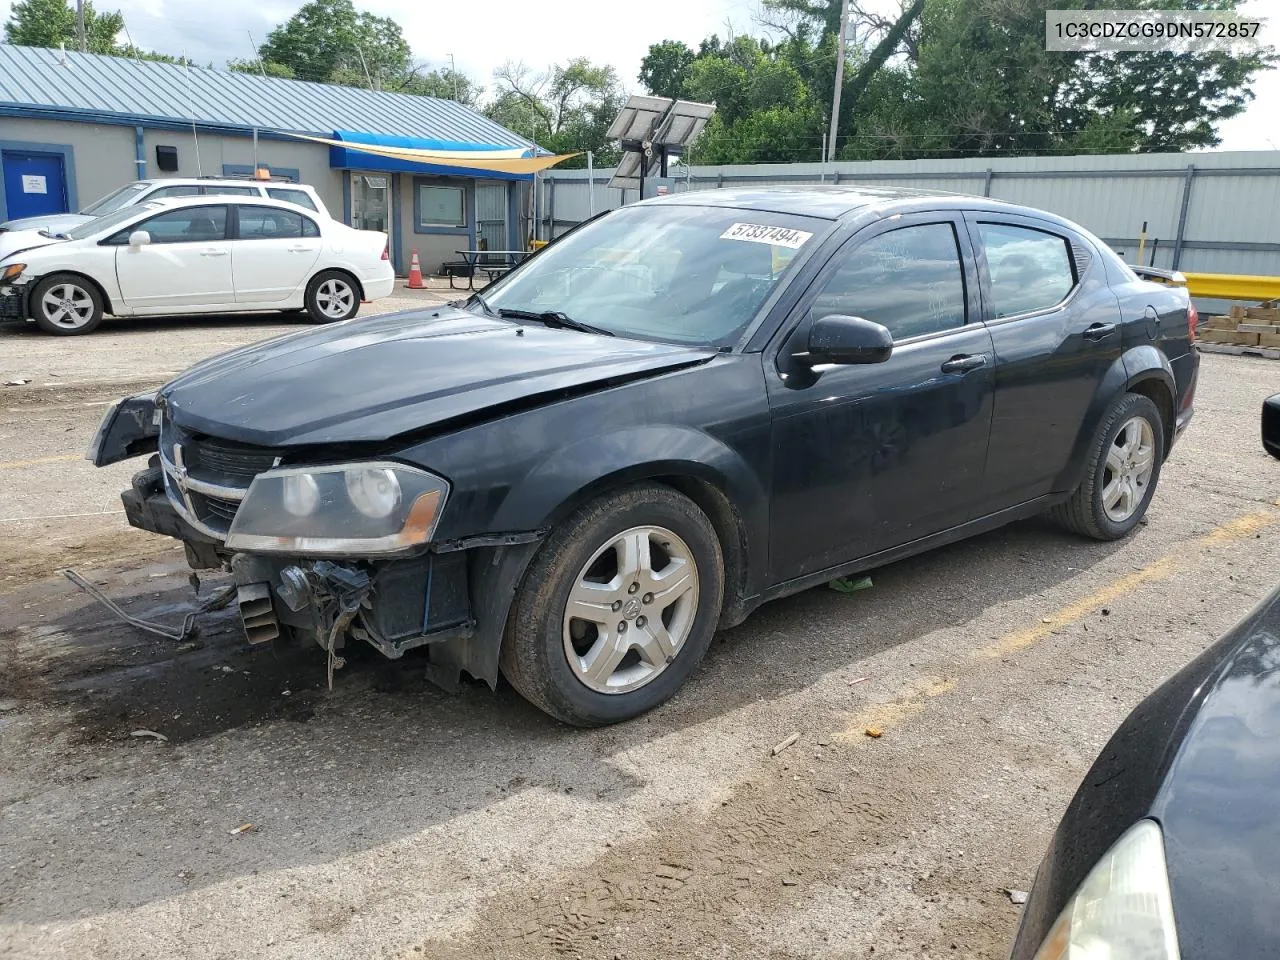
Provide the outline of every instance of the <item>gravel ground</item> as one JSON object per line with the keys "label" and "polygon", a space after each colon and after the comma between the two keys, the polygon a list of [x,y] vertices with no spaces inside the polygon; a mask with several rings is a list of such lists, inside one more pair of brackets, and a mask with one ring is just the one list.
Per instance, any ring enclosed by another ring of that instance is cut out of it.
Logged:
{"label": "gravel ground", "polygon": [[[137,614],[174,624],[192,604],[180,550],[122,526],[115,497],[133,466],[95,471],[78,458],[116,381],[156,379],[203,354],[280,331],[277,319],[120,328],[71,342],[0,329],[0,364],[35,382],[0,395],[0,641],[0,955],[17,958],[327,958],[1004,957],[1019,916],[1004,889],[1028,889],[1049,834],[1092,758],[1132,705],[1234,623],[1271,589],[1280,563],[1280,467],[1260,451],[1257,414],[1280,369],[1273,361],[1205,356],[1194,423],[1167,465],[1147,524],[1121,544],[1088,543],[1034,520],[875,571],[873,589],[847,596],[822,588],[769,605],[718,640],[697,676],[668,706],[632,724],[586,733],[556,725],[506,689],[473,685],[451,697],[422,684],[419,662],[357,657],[326,690],[323,661],[313,649],[246,651],[232,614],[205,615],[199,642],[178,647],[118,624],[52,571],[72,563]],[[770,749],[795,732],[799,741],[775,757]]]}

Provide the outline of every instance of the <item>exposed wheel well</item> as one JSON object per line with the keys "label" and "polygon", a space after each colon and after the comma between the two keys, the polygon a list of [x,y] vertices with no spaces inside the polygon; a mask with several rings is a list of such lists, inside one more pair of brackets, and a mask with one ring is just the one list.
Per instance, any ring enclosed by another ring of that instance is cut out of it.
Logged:
{"label": "exposed wheel well", "polygon": [[1128,392],[1142,395],[1150,398],[1160,412],[1164,436],[1164,450],[1167,457],[1173,440],[1176,425],[1173,396],[1165,383],[1157,378],[1149,378],[1130,385]]}
{"label": "exposed wheel well", "polygon": [[32,290],[49,277],[57,275],[63,275],[73,277],[84,282],[95,290],[102,300],[104,314],[114,314],[109,296],[101,284],[92,277],[74,270],[56,270],[39,278],[31,286]]}

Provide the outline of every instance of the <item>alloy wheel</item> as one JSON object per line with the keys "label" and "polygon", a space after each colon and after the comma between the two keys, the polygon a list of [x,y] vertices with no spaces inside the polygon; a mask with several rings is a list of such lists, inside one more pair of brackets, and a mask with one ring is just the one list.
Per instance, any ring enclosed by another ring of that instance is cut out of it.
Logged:
{"label": "alloy wheel", "polygon": [[40,300],[40,308],[44,316],[50,323],[62,328],[71,330],[80,328],[91,320],[95,311],[94,303],[88,291],[77,285],[69,283],[59,283],[46,290]]}
{"label": "alloy wheel", "polygon": [[347,315],[351,310],[355,300],[355,294],[353,289],[347,282],[334,278],[329,278],[319,285],[316,292],[316,299],[318,308],[325,316],[336,319],[340,319]]}
{"label": "alloy wheel", "polygon": [[580,570],[570,591],[563,618],[564,653],[575,676],[587,687],[601,693],[620,695],[651,683],[675,659],[690,634],[698,607],[699,581],[696,563],[688,545],[672,531],[658,526],[637,526],[621,533],[599,548]]}
{"label": "alloy wheel", "polygon": [[1143,501],[1151,480],[1155,466],[1155,440],[1151,423],[1144,417],[1138,416],[1126,421],[1117,434],[1107,454],[1101,497],[1103,508],[1108,518],[1115,523],[1123,523],[1131,517]]}

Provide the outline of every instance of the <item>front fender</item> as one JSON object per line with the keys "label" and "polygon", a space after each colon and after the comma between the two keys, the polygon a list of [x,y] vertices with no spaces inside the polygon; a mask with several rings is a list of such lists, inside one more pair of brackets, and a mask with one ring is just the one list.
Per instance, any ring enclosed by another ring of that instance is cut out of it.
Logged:
{"label": "front fender", "polygon": [[578,439],[554,451],[516,483],[493,517],[494,530],[522,530],[549,529],[585,502],[611,488],[647,479],[676,478],[702,481],[718,489],[728,501],[739,521],[749,591],[755,586],[753,574],[766,569],[768,497],[759,476],[739,453],[709,433],[683,425],[644,425]]}
{"label": "front fender", "polygon": [[[1175,394],[1175,379],[1168,359],[1157,349],[1148,343],[1130,348],[1114,360],[1100,381],[1077,436],[1067,466],[1055,482],[1054,489],[1063,492],[1074,491],[1083,480],[1089,448],[1106,413],[1118,398],[1138,386],[1154,381],[1160,383],[1167,392],[1170,404]],[[1172,425],[1166,422],[1166,451]]]}

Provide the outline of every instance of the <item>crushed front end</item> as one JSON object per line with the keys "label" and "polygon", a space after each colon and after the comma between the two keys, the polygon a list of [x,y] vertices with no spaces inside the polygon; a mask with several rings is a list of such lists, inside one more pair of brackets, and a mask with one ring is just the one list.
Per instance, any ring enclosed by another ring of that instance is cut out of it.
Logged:
{"label": "crushed front end", "polygon": [[490,597],[510,597],[528,556],[519,550],[500,557],[493,548],[528,546],[530,538],[505,538],[436,545],[431,539],[450,492],[448,481],[424,469],[388,458],[330,460],[317,451],[253,446],[206,435],[174,423],[160,394],[124,399],[107,411],[88,456],[98,466],[149,454],[148,464],[121,495],[130,525],[183,541],[189,565],[195,570],[219,568],[231,572],[246,637],[251,644],[266,644],[283,637],[309,637],[327,652],[330,672],[344,664],[340,653],[349,639],[363,640],[391,659],[419,646],[433,645],[427,676],[448,689],[456,685],[460,669],[494,684],[505,607],[488,599],[478,604],[484,643],[475,643],[478,624],[471,600],[473,581]]}

